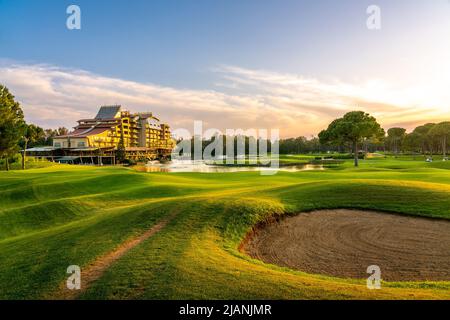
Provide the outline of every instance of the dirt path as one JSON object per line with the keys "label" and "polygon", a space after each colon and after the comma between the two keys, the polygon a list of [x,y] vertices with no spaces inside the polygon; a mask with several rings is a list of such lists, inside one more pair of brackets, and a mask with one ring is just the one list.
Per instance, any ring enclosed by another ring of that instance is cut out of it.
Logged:
{"label": "dirt path", "polygon": [[322,210],[287,218],[280,222],[271,224],[259,230],[241,248],[251,256],[267,262],[311,273],[353,278],[367,278],[366,268],[371,265],[378,265],[381,269],[381,279],[391,281],[450,280],[450,221],[436,220],[366,211],[348,210]]}
{"label": "dirt path", "polygon": [[108,268],[130,250],[160,231],[176,216],[177,212],[175,212],[164,218],[158,223],[149,229],[144,233],[138,237],[129,240],[121,244],[114,250],[96,259],[93,263],[86,267],[81,269],[81,290],[69,290],[66,286],[66,281],[59,286],[58,291],[50,296],[49,299],[64,300],[68,300],[75,299],[89,288],[93,282],[99,279]]}

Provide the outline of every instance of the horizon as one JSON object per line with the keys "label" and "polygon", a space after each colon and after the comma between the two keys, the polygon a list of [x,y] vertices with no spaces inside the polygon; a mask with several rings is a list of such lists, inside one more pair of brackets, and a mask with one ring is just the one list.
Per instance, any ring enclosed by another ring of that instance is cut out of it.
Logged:
{"label": "horizon", "polygon": [[310,3],[305,1],[286,1],[284,6],[277,6],[275,1],[214,1],[172,1],[132,2],[118,1],[112,6],[103,1],[74,1],[81,9],[81,30],[68,30],[66,25],[68,1],[40,3],[4,0],[0,2],[0,82],[8,87],[22,105],[27,121],[46,128],[73,127],[78,119],[92,117],[101,105],[119,104],[133,112],[151,111],[174,128],[191,128],[195,120],[203,121],[205,128],[280,129],[280,137],[315,136],[332,120],[350,111],[360,110],[373,114],[385,129],[400,126],[410,131],[418,125],[450,119],[450,42],[450,2],[445,0],[430,3],[426,1],[376,1],[381,10],[381,30],[369,30],[366,25],[368,1],[354,1]]}

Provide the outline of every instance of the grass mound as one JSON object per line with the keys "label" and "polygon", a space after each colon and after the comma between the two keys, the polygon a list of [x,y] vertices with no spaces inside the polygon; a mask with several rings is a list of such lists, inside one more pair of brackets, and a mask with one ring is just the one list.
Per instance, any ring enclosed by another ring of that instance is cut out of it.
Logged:
{"label": "grass mound", "polygon": [[128,252],[108,269],[80,298],[119,299],[274,299],[435,298],[450,299],[450,282],[417,282],[383,283],[383,290],[367,290],[364,280],[344,279],[308,274],[262,263],[247,256],[238,250],[239,244],[255,224],[265,221],[273,216],[329,208],[359,208],[450,219],[450,172],[445,164],[428,164],[421,161],[383,160],[364,160],[360,168],[355,169],[346,163],[337,169],[291,173],[281,172],[273,176],[262,176],[255,172],[205,174],[191,173],[143,173],[124,168],[105,168],[58,166],[22,171],[0,172],[0,299],[47,298],[67,277],[66,270],[69,265],[77,264],[83,269],[99,257],[117,248],[124,242],[145,232],[164,218],[178,211],[176,216],[159,232]]}

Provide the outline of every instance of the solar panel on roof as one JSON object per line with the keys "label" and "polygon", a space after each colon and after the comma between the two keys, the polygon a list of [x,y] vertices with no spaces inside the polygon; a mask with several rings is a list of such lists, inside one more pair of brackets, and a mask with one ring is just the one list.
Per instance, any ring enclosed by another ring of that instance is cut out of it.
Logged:
{"label": "solar panel on roof", "polygon": [[115,105],[117,106],[102,106],[99,111],[95,118],[100,120],[103,119],[111,119],[115,117],[117,113],[121,110],[121,106],[119,105]]}

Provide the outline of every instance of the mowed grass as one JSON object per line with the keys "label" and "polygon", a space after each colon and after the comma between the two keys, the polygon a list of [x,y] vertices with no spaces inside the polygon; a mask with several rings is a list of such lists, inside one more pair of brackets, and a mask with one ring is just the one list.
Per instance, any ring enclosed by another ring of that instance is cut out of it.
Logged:
{"label": "mowed grass", "polygon": [[362,208],[445,219],[450,219],[450,162],[425,163],[421,161],[394,159],[361,160],[361,168],[353,168],[350,161],[336,168],[323,171],[281,172],[272,176],[263,176],[256,172],[222,173],[141,173],[128,168],[60,166],[0,173],[0,299],[33,299],[50,298],[67,277],[66,270],[69,265],[78,265],[83,269],[101,256],[113,250],[125,241],[138,236],[169,215],[177,214],[164,229],[131,250],[115,263],[78,298],[85,299],[450,299],[450,282],[420,282],[384,283],[381,290],[367,290],[365,280],[342,279],[304,273],[266,264],[250,258],[238,250],[239,244],[254,225],[275,216],[290,215],[305,211],[328,208]]}

